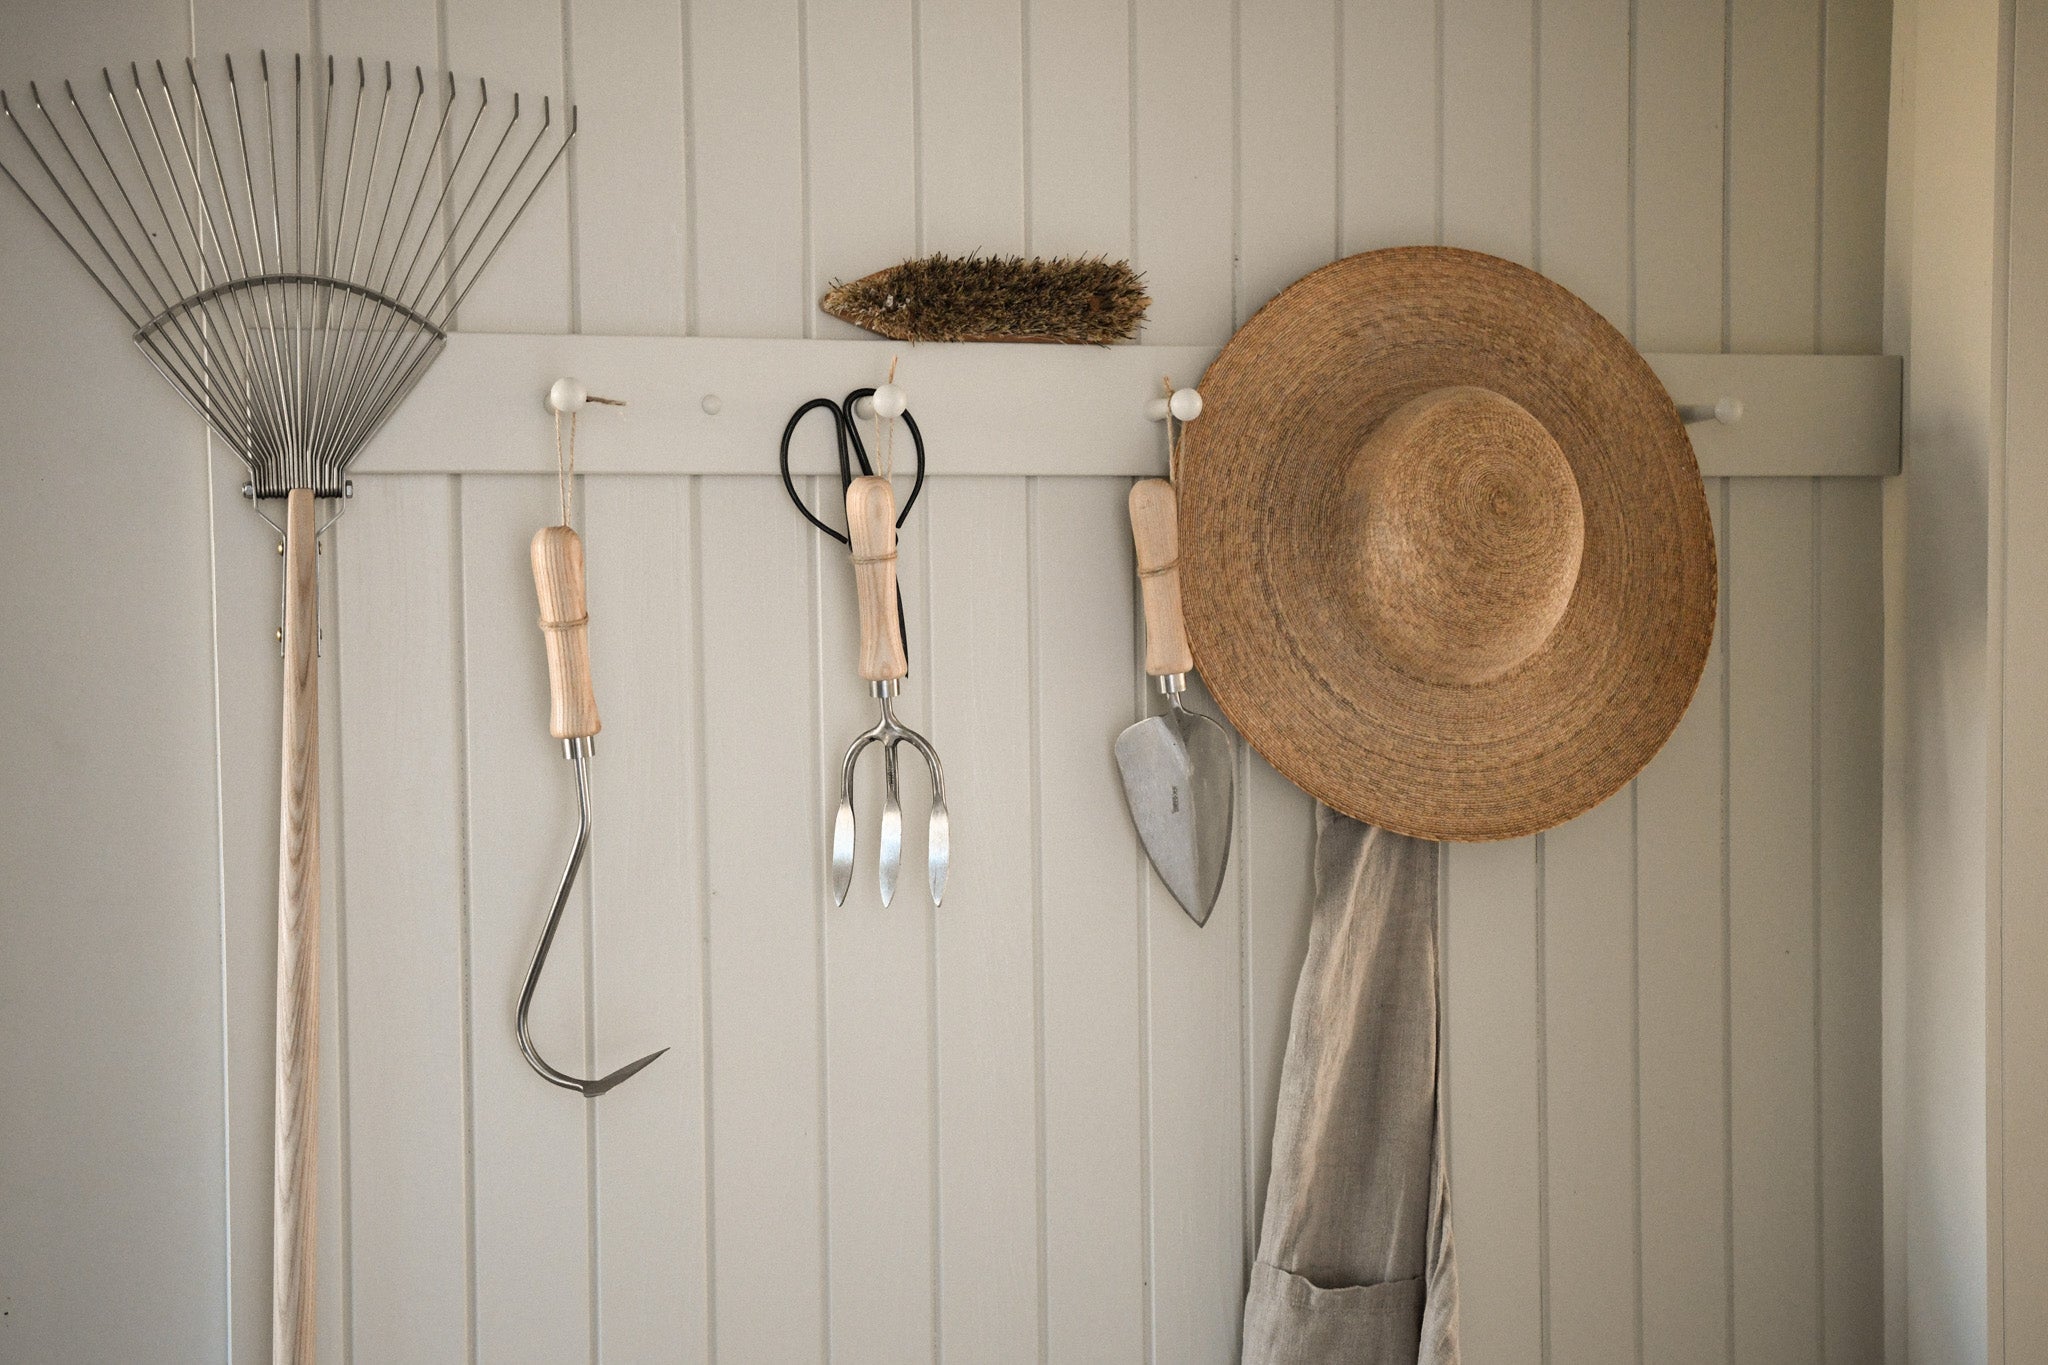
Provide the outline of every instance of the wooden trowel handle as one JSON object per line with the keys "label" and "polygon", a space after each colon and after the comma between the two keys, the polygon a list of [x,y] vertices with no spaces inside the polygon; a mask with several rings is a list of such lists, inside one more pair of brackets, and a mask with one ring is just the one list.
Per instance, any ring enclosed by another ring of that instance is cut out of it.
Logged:
{"label": "wooden trowel handle", "polygon": [[551,705],[550,728],[555,739],[595,737],[601,727],[593,690],[588,641],[584,558],[581,538],[569,526],[557,525],[540,529],[531,543],[531,559],[550,676]]}
{"label": "wooden trowel handle", "polygon": [[1186,674],[1194,667],[1183,616],[1178,564],[1177,496],[1173,485],[1165,479],[1149,479],[1136,482],[1129,494],[1129,510],[1146,626],[1146,672],[1153,677]]}
{"label": "wooden trowel handle", "polygon": [[860,676],[872,682],[901,679],[909,672],[900,625],[896,567],[896,505],[890,483],[877,475],[854,479],[846,491],[847,524],[856,580],[861,635]]}

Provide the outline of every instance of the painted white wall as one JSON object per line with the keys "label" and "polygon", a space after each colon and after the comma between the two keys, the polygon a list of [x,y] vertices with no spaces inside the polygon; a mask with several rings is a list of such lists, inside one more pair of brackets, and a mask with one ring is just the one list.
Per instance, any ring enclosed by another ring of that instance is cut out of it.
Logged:
{"label": "painted white wall", "polygon": [[2005,471],[2005,583],[2003,714],[2005,797],[1995,1008],[1997,1046],[1993,1206],[1993,1263],[2002,1265],[2002,1323],[2007,1361],[2048,1355],[2048,1089],[2040,1081],[2048,1072],[2048,888],[2041,851],[2048,836],[2048,716],[2048,556],[2048,376],[2048,7],[2035,0],[2019,0],[2012,16],[2011,130],[2007,143]]}
{"label": "painted white wall", "polygon": [[[819,841],[829,769],[866,699],[848,669],[843,575],[781,499],[767,448],[752,475],[591,475],[583,488],[604,741],[591,887],[565,931],[537,1027],[599,1058],[670,1041],[677,1050],[591,1112],[532,1078],[509,1044],[509,1007],[568,817],[566,772],[536,717],[543,680],[523,548],[554,487],[466,453],[456,474],[369,476],[330,545],[321,1316],[323,1360],[816,1359],[1228,1359],[1259,1200],[1276,1065],[1307,910],[1307,802],[1247,755],[1235,877],[1199,934],[1151,883],[1126,829],[1106,745],[1142,702],[1118,477],[941,476],[909,532],[910,609],[930,666],[917,700],[956,782],[956,880],[944,911],[825,908]],[[462,320],[471,330],[837,337],[813,304],[824,283],[921,248],[1131,253],[1157,295],[1147,341],[1213,347],[1286,281],[1342,252],[1420,239],[1482,247],[1537,266],[1583,294],[1649,351],[1877,351],[1887,50],[1881,0],[1701,5],[1694,0],[1139,0],[1135,5],[598,0],[125,0],[11,7],[0,86],[154,54],[315,45],[447,64],[579,101],[585,136]],[[1871,1359],[1879,1320],[1877,858],[1880,497],[1874,480],[1754,476],[1710,483],[1723,552],[1723,629],[1697,702],[1670,746],[1626,794],[1544,838],[1448,851],[1444,910],[1449,1128],[1471,1351],[1481,1360]],[[275,770],[274,553],[234,494],[235,479],[22,206],[0,194],[0,579],[0,740],[0,1036],[20,1041],[20,1082],[0,1092],[0,1359],[260,1359],[265,1349]]]}
{"label": "painted white wall", "polygon": [[2043,67],[2048,14],[2034,1],[1916,0],[1900,5],[1895,47],[1887,343],[1908,355],[1905,473],[1888,494],[1888,711],[1885,981],[1888,1359],[1919,1361],[2040,1359],[2048,1341],[2048,1134],[2038,1081],[2048,1057],[2048,911],[2041,868],[2048,747],[2040,701],[2047,687],[2043,469],[2048,453],[2041,397],[2048,319],[2048,245],[2042,231],[2048,116]]}

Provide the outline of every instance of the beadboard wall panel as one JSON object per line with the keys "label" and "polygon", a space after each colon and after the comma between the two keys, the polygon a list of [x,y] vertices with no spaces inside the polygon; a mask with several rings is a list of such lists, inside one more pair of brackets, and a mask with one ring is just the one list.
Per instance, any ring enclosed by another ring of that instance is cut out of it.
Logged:
{"label": "beadboard wall panel", "polygon": [[[595,1105],[541,1084],[517,1056],[510,1013],[574,815],[570,770],[548,735],[525,541],[557,512],[551,478],[477,473],[368,475],[325,549],[328,910],[323,949],[321,1357],[331,1361],[1229,1361],[1261,1210],[1279,1064],[1311,899],[1312,804],[1242,748],[1234,864],[1208,927],[1188,923],[1130,838],[1108,744],[1146,703],[1121,477],[950,476],[940,447],[901,562],[916,671],[903,708],[945,755],[956,852],[946,906],[925,901],[916,775],[904,890],[884,911],[864,859],[845,909],[829,906],[826,835],[840,751],[872,707],[852,668],[852,595],[839,553],[789,510],[764,447],[758,474],[596,474],[579,480],[604,739],[593,765],[596,839],[533,1014],[541,1049],[571,1070],[671,1051]],[[814,307],[824,287],[918,249],[1131,253],[1156,294],[1146,341],[1214,347],[1287,281],[1345,251],[1433,240],[1505,253],[1576,288],[1648,350],[1876,351],[1887,15],[1876,0],[1710,9],[1673,0],[1337,0],[848,5],[830,0],[318,0],[312,7],[130,0],[92,16],[17,5],[0,84],[86,73],[104,61],[270,44],[437,63],[580,104],[583,136],[461,318],[471,330],[791,338],[854,335]],[[1444,853],[1445,1111],[1471,1356],[1491,1361],[1869,1359],[1879,1318],[1876,892],[1880,513],[1874,480],[1712,479],[1722,557],[1722,626],[1695,704],[1664,753],[1616,799],[1548,836]],[[47,648],[8,654],[12,765],[0,1022],[50,1079],[0,1114],[0,1356],[263,1360],[267,1347],[276,700],[274,551],[238,484],[25,209],[2,195],[6,392],[45,396],[92,372],[93,403],[11,403],[0,563],[48,592],[10,598],[0,625]],[[108,1004],[103,1028],[76,1024],[51,984]],[[76,833],[103,827],[130,843],[118,865]],[[95,629],[52,634],[56,604]],[[120,743],[78,739],[112,714]]]}

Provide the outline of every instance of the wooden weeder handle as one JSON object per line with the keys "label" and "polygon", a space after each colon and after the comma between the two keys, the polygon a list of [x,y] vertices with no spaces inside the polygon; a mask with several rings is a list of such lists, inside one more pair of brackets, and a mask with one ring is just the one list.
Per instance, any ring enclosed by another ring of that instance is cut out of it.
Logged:
{"label": "wooden weeder handle", "polygon": [[566,524],[541,528],[531,542],[531,558],[550,677],[551,704],[550,729],[556,739],[589,738],[602,729],[593,690],[588,638],[584,556],[581,538]]}
{"label": "wooden weeder handle", "polygon": [[315,1251],[320,880],[319,851],[317,542],[314,492],[295,488],[287,497],[284,596],[278,957],[275,1074],[273,1249],[273,1362],[311,1365],[315,1357]]}

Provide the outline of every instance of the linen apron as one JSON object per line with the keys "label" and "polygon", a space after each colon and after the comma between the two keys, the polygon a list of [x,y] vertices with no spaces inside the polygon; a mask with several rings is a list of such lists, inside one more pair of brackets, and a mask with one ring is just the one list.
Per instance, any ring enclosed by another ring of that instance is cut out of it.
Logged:
{"label": "linen apron", "polygon": [[1243,1360],[1249,1365],[1345,1362],[1453,1365],[1458,1361],[1457,1286],[1439,1105],[1437,958],[1438,846],[1358,823],[1318,806],[1315,865],[1316,901],[1281,1074],[1271,1170],[1259,1247],[1245,1306]]}

